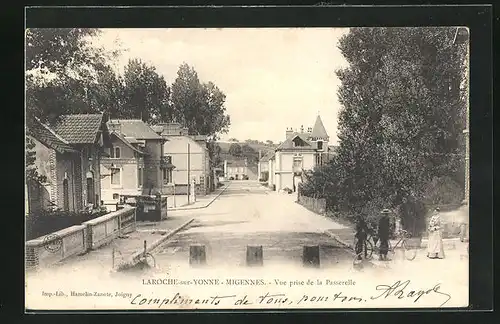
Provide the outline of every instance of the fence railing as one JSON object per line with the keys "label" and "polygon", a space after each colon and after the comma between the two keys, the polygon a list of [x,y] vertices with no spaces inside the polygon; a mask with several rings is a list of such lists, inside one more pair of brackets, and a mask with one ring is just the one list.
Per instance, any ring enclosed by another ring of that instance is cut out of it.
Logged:
{"label": "fence railing", "polygon": [[326,211],[326,199],[322,198],[314,198],[301,195],[298,195],[298,203],[302,205],[308,209],[319,214],[324,214]]}

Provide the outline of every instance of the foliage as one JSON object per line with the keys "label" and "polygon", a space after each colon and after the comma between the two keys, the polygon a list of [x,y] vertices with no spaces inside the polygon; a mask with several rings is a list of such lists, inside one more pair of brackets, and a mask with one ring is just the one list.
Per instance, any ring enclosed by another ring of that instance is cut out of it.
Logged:
{"label": "foliage", "polygon": [[461,202],[461,198],[463,194],[463,187],[449,176],[442,177],[434,177],[424,188],[424,194],[423,201],[428,205],[456,205]]}
{"label": "foliage", "polygon": [[173,118],[187,127],[191,134],[200,134],[215,138],[222,133],[227,133],[230,122],[230,118],[226,113],[226,109],[224,105],[226,96],[214,83],[210,82],[203,84],[199,80],[197,72],[191,67],[185,63],[179,67],[176,79],[172,86],[172,92]]}
{"label": "foliage", "polygon": [[210,159],[211,167],[220,167],[222,164],[222,160],[220,155],[221,151],[220,147],[215,140],[209,140],[207,143],[208,150]]}
{"label": "foliage", "polygon": [[158,75],[155,67],[147,64],[138,59],[130,59],[125,69],[123,80],[123,101],[122,106],[119,112],[120,118],[130,118],[141,119],[146,122],[151,123],[162,121],[171,121],[173,114],[169,100],[170,98],[170,89],[163,76]]}
{"label": "foliage", "polygon": [[29,137],[25,136],[26,145],[25,152],[25,158],[26,180],[29,181],[33,181],[42,183],[46,181],[46,177],[39,175],[37,169],[35,165],[36,155],[35,157],[36,152],[34,150],[35,146],[35,142]]}
{"label": "foliage", "polygon": [[243,152],[242,153],[242,148],[239,144],[235,143],[232,143],[229,149],[229,154],[236,157],[241,157]]}
{"label": "foliage", "polygon": [[[463,157],[461,139],[464,126],[466,106],[464,85],[466,57],[466,46],[452,43],[457,29],[450,27],[378,28],[353,28],[339,40],[339,49],[350,65],[336,72],[341,82],[338,95],[342,108],[339,114],[339,147],[331,168],[315,170],[305,186],[305,192],[318,196],[335,196],[336,208],[343,211],[348,215],[360,215],[367,217],[379,209],[392,208],[407,214],[402,217],[421,217],[419,209],[429,183],[436,177],[455,176],[461,168]],[[334,173],[336,185],[327,190],[325,186]]]}
{"label": "foliage", "polygon": [[115,56],[118,52],[109,52],[92,45],[92,38],[98,36],[100,31],[96,29],[76,28],[70,29],[50,28],[38,29],[26,29],[26,119],[28,128],[35,117],[48,122],[55,121],[59,115],[67,113],[95,112],[101,109],[91,103],[92,89],[99,88],[99,80],[111,72],[107,61]]}

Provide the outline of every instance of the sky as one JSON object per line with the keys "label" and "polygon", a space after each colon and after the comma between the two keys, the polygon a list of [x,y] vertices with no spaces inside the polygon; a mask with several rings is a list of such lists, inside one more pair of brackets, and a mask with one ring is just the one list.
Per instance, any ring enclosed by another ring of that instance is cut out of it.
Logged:
{"label": "sky", "polygon": [[233,138],[243,141],[247,139],[280,142],[284,140],[287,126],[298,130],[303,125],[305,129],[312,127],[319,112],[330,139],[330,145],[337,145],[337,113],[340,107],[337,98],[337,89],[340,83],[335,74],[336,70],[348,65],[337,47],[338,39],[349,30],[344,28],[308,28],[208,29],[197,28],[193,29],[104,29],[97,43],[110,50],[119,48],[123,50],[114,67],[121,70],[130,58],[139,58],[146,62],[155,66],[159,74],[163,75],[169,85],[174,82],[179,67],[184,61],[196,70],[201,82],[213,81],[226,95],[226,110],[232,120],[228,133],[221,136],[221,141]]}

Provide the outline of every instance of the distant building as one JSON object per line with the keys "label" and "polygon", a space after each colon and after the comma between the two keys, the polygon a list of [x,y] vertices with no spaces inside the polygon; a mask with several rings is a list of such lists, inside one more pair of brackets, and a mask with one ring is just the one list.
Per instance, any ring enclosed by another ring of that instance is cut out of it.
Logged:
{"label": "distant building", "polygon": [[302,175],[303,171],[312,170],[314,167],[322,165],[328,162],[332,153],[328,145],[329,141],[329,137],[323,124],[320,116],[317,116],[314,126],[304,131],[303,126],[299,131],[295,131],[291,128],[286,130],[285,139],[272,153],[263,157],[261,166],[267,160],[269,176],[268,185],[278,191],[288,188],[296,192],[298,184],[302,181]]}
{"label": "distant building", "polygon": [[224,170],[225,178],[227,179],[242,180],[247,176],[249,171],[248,166],[248,162],[246,158],[245,159],[225,160],[224,163]]}
{"label": "distant building", "polygon": [[118,120],[110,120],[106,124],[110,137],[110,145],[106,150],[107,156],[102,158],[101,163],[103,173],[101,176],[101,184],[104,203],[111,205],[116,204],[121,195],[153,195],[161,191],[163,186],[161,167],[161,159],[163,155],[163,144],[166,140],[153,131],[154,130],[141,120],[135,119],[122,119]]}
{"label": "distant building", "polygon": [[163,158],[165,166],[163,170],[163,182],[164,186],[163,191],[164,194],[173,194],[172,186],[175,185],[175,194],[187,194],[188,182],[188,176],[190,181],[195,180],[196,184],[196,193],[203,195],[207,194],[214,188],[215,180],[215,173],[210,166],[210,158],[207,143],[207,135],[189,135],[187,128],[178,123],[164,123],[152,126],[156,133],[160,135],[167,140],[164,144],[163,152],[164,150]]}

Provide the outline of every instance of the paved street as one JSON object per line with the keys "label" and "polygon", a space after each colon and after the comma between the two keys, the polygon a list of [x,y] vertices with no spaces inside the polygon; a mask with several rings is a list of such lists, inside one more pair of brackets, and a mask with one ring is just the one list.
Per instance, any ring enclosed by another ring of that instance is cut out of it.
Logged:
{"label": "paved street", "polygon": [[[334,264],[352,259],[351,254],[340,247],[331,237],[324,234],[325,230],[342,230],[344,227],[309,211],[294,202],[297,196],[273,192],[254,181],[233,181],[227,190],[208,208],[200,210],[182,211],[183,214],[190,214],[196,219],[189,228],[176,236],[166,244],[161,247],[157,253],[158,263],[188,263],[189,253],[189,245],[194,244],[202,244],[206,246],[207,252],[207,262],[209,266],[236,266],[245,265],[246,249],[247,245],[262,245],[264,253],[264,263],[269,264],[295,263],[301,266],[302,249],[303,245],[312,244],[317,244],[321,246],[321,262],[323,267],[328,267]],[[174,217],[178,212],[172,212]]]}
{"label": "paved street", "polygon": [[[447,306],[467,304],[468,278],[468,261],[465,244],[459,242],[451,249],[446,250],[446,260],[430,260],[425,257],[425,249],[419,250],[415,260],[408,261],[397,255],[391,262],[364,263],[361,268],[353,267],[352,253],[343,248],[330,236],[326,235],[325,231],[337,234],[345,240],[351,240],[352,230],[329,219],[309,211],[295,202],[295,196],[273,192],[253,181],[234,181],[208,208],[170,211],[168,221],[149,226],[139,226],[139,232],[131,234],[130,242],[149,231],[152,242],[162,236],[157,231],[165,231],[194,218],[190,226],[166,241],[153,251],[157,267],[149,269],[135,269],[122,272],[111,272],[111,247],[121,245],[120,238],[108,246],[68,260],[55,268],[35,274],[27,274],[27,283],[34,295],[50,286],[79,291],[95,287],[114,291],[118,287],[123,291],[140,291],[147,294],[164,288],[140,284],[150,278],[177,278],[182,280],[190,278],[260,278],[270,282],[277,278],[289,281],[308,278],[329,278],[333,280],[355,280],[361,284],[348,288],[350,292],[364,294],[368,291],[374,291],[375,284],[389,284],[396,281],[412,280],[412,287],[423,289],[438,283],[447,294],[453,295],[452,302]],[[302,247],[307,244],[320,245],[321,270],[304,268],[301,261]],[[205,244],[207,251],[207,266],[193,269],[189,264],[189,248],[191,244]],[[264,267],[253,268],[245,265],[247,245],[263,245]],[[443,302],[443,296],[436,295],[416,304],[434,306]],[[200,288],[186,286],[176,286],[177,290],[189,295]],[[249,288],[243,286],[232,289],[249,289],[247,293],[259,293],[259,287]],[[381,301],[380,307],[395,306],[394,300]],[[314,288],[318,294],[328,293],[328,286]],[[409,306],[408,301],[401,300],[401,306]],[[268,285],[266,289],[280,289]],[[210,288],[204,288],[205,293],[211,292]]]}

